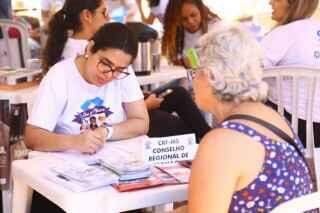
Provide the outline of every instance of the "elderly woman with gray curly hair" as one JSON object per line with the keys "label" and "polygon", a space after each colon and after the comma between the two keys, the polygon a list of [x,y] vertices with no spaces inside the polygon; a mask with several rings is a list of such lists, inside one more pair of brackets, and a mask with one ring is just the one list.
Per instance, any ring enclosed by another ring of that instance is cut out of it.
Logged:
{"label": "elderly woman with gray curly hair", "polygon": [[190,213],[218,212],[268,212],[283,202],[313,192],[313,187],[308,167],[302,153],[303,147],[299,139],[291,129],[286,121],[276,112],[262,103],[266,99],[268,87],[266,83],[262,81],[261,52],[257,43],[249,34],[238,26],[233,25],[218,28],[201,38],[198,52],[202,68],[196,70],[193,81],[196,102],[201,109],[215,115],[220,123],[219,127],[212,130],[203,138],[192,166],[192,171],[189,189],[189,200],[188,209]]}

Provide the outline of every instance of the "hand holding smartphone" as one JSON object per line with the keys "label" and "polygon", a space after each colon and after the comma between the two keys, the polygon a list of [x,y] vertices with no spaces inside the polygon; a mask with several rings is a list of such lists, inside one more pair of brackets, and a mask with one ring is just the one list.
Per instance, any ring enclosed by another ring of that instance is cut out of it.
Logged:
{"label": "hand holding smartphone", "polygon": [[158,94],[157,95],[158,98],[164,98],[168,95],[174,91],[171,89],[167,89],[162,92]]}
{"label": "hand holding smartphone", "polygon": [[186,58],[191,68],[187,73],[187,77],[189,81],[193,81],[192,80],[194,77],[196,71],[200,66],[200,61],[195,49],[193,48],[188,48],[186,52]]}
{"label": "hand holding smartphone", "polygon": [[196,51],[194,48],[189,48],[189,50],[188,48],[186,52],[186,56],[189,66],[190,64],[191,69],[195,70],[196,69],[200,67],[200,61]]}

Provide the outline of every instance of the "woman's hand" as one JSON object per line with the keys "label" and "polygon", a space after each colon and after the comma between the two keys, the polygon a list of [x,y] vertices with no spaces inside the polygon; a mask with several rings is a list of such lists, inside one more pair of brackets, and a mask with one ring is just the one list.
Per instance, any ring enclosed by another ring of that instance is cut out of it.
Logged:
{"label": "woman's hand", "polygon": [[186,57],[184,57],[180,60],[182,60],[182,63],[185,68],[188,69],[192,68],[191,65],[191,64],[188,58]]}
{"label": "woman's hand", "polygon": [[160,105],[163,100],[163,98],[159,98],[155,96],[157,95],[154,94],[150,94],[152,95],[149,95],[145,101],[146,106],[148,110],[156,109],[160,107]]}
{"label": "woman's hand", "polygon": [[75,142],[75,149],[83,153],[93,154],[103,147],[103,145],[106,141],[107,131],[107,129],[102,127],[100,127],[94,130],[87,130],[83,132],[78,136],[76,141]]}

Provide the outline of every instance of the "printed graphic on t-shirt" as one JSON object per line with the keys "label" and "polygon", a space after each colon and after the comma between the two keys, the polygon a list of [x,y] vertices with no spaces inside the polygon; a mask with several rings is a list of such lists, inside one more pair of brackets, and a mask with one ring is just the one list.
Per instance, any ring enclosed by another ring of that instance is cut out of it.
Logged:
{"label": "printed graphic on t-shirt", "polygon": [[104,126],[108,126],[107,119],[113,112],[108,108],[103,105],[103,101],[104,102],[101,98],[97,97],[95,98],[87,101],[82,104],[81,107],[82,112],[76,114],[74,119],[73,122],[80,124],[80,130],[83,131],[87,129],[91,129],[93,130],[99,127]]}
{"label": "printed graphic on t-shirt", "polygon": [[[319,59],[320,58],[320,54],[319,45],[320,45],[318,42],[317,49],[319,50],[315,50],[313,56],[314,54],[314,58],[316,59]],[[317,34],[317,39],[319,43],[320,40],[320,30],[318,30],[316,34]]]}

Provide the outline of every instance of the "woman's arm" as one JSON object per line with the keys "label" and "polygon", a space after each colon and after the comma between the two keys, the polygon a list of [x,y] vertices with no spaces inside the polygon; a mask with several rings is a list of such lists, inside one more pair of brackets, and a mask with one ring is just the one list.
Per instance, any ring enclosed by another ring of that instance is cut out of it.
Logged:
{"label": "woman's arm", "polygon": [[233,135],[230,130],[218,129],[207,134],[200,144],[195,160],[193,161],[192,168],[191,178],[189,186],[189,202],[188,207],[189,213],[206,213],[208,212],[223,213],[228,211],[232,196],[236,188],[240,175],[242,166],[236,138]]}
{"label": "woman's arm", "polygon": [[143,23],[148,24],[153,24],[154,21],[156,17],[150,12],[150,13],[148,17],[146,17],[142,8],[142,5],[141,0],[136,0],[136,2],[138,6],[138,8],[140,12],[142,20]]}
{"label": "woman's arm", "polygon": [[150,94],[145,100],[145,104],[148,110],[156,109],[160,108],[160,106],[164,99],[162,98],[156,97],[156,95],[154,94]]}
{"label": "woman's arm", "polygon": [[57,151],[76,150],[85,153],[94,153],[102,147],[106,140],[106,133],[107,135],[106,129],[101,127],[94,130],[88,130],[78,135],[72,135],[60,134],[54,133],[44,129],[28,124],[25,131],[25,142],[28,148],[33,150],[44,151]]}
{"label": "woman's arm", "polygon": [[[78,135],[73,135],[57,134],[41,128],[28,124],[26,127],[25,138],[25,142],[28,148],[35,150],[44,151],[54,151],[77,150],[84,153],[94,153],[101,148],[106,141],[107,131],[105,127],[100,127],[94,130],[88,130]],[[124,107],[126,111],[127,115],[127,120],[121,123],[117,124],[113,126],[114,131],[111,139],[114,140],[124,139],[134,137],[148,133],[149,123],[149,119],[147,111],[143,100],[133,102],[129,103],[124,103]]]}
{"label": "woman's arm", "polygon": [[137,17],[136,16],[138,12],[138,9],[135,1],[133,0],[122,0],[122,4],[126,7],[127,11],[127,14],[125,18],[125,22],[135,21]]}
{"label": "woman's arm", "polygon": [[113,140],[117,140],[129,138],[139,136],[145,134],[147,134],[149,127],[149,118],[147,110],[145,105],[144,100],[140,100],[132,102],[123,104],[126,112],[127,120],[118,124],[114,125],[113,126],[113,134],[111,139]]}

